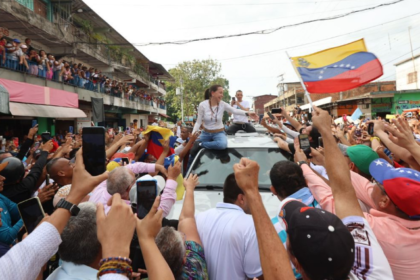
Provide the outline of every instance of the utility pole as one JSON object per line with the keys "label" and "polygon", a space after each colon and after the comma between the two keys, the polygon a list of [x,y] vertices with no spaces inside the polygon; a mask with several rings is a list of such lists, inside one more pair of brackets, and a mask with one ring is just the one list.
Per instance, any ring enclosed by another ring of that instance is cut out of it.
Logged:
{"label": "utility pole", "polygon": [[183,80],[184,79],[180,78],[180,83],[181,89],[180,87],[181,95],[181,105],[182,117],[181,121],[183,124],[184,120],[184,102],[183,87]]}
{"label": "utility pole", "polygon": [[411,35],[411,27],[412,26],[408,27],[408,31],[409,35],[410,43],[412,58],[413,65],[415,78],[416,84],[416,89],[420,88],[418,86],[418,74],[417,74],[415,62],[414,57],[412,44]]}

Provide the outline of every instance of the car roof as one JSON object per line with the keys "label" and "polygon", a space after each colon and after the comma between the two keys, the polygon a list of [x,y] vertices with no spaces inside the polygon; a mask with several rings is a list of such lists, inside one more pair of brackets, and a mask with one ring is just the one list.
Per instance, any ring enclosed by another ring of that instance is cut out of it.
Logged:
{"label": "car roof", "polygon": [[237,133],[236,135],[227,137],[228,141],[228,148],[278,148],[278,146],[273,140],[273,138],[267,135],[260,134],[254,133]]}

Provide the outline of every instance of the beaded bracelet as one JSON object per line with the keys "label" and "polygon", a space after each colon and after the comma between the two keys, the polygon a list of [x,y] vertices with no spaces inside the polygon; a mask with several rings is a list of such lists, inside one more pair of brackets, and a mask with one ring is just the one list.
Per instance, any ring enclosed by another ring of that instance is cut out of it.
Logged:
{"label": "beaded bracelet", "polygon": [[117,274],[123,274],[125,275],[129,278],[131,278],[132,274],[131,260],[127,258],[118,257],[114,257],[112,258],[102,259],[100,263],[100,268],[97,275],[98,278],[103,275],[112,273]]}
{"label": "beaded bracelet", "polygon": [[103,263],[110,261],[119,261],[128,263],[130,266],[132,263],[131,259],[124,257],[110,257],[108,258],[104,258],[100,260],[99,265],[100,266],[102,266]]}

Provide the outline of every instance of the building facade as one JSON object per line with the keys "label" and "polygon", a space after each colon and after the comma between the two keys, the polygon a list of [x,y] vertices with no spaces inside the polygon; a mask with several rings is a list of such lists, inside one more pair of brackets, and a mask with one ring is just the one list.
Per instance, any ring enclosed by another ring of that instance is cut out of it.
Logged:
{"label": "building facade", "polygon": [[264,104],[265,104],[271,100],[276,98],[276,96],[274,95],[259,95],[261,96],[257,96],[253,97],[253,103],[252,107],[255,113],[260,116],[264,115]]}
{"label": "building facade", "polygon": [[[23,65],[15,64],[8,59],[1,61],[0,78],[0,100],[4,103],[0,107],[0,136],[7,131],[19,137],[28,131],[34,119],[38,121],[41,131],[55,132],[68,130],[69,126],[78,127],[89,126],[92,119],[92,98],[103,98],[105,121],[97,124],[108,127],[128,126],[137,118],[139,126],[146,126],[156,117],[167,117],[164,99],[166,92],[164,82],[174,80],[163,66],[150,60],[138,50],[81,0],[65,1],[43,0],[14,0],[10,1],[0,1],[0,37],[4,37],[8,44],[20,41],[19,46],[28,45],[28,55]],[[53,77],[49,77],[48,73],[41,75],[41,67],[31,58],[29,49],[35,50],[39,55],[41,49],[54,56],[54,60],[60,63],[57,67],[51,62],[51,67],[47,67],[45,63],[51,61],[49,55],[43,66],[45,71],[53,70]],[[66,73],[56,78],[55,73],[56,68],[63,67],[62,62],[85,67],[86,80],[70,71],[73,80],[66,80]]]}

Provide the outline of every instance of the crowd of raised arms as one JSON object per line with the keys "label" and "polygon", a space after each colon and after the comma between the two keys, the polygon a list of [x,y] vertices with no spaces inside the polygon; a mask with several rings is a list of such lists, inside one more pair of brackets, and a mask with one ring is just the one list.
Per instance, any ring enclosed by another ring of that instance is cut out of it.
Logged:
{"label": "crowd of raised arms", "polygon": [[[264,172],[270,176],[272,195],[278,198],[278,214],[269,218],[259,191],[259,163],[247,158],[240,159],[224,182],[223,193],[215,208],[196,211],[194,191],[200,179],[195,173],[179,181],[201,149],[224,150],[229,145],[226,133],[233,134],[240,130],[256,132],[249,120],[259,121],[257,116],[249,110],[249,104],[242,100],[242,91],[237,91],[235,99],[229,104],[223,101],[223,87],[216,85],[209,88],[198,108],[195,126],[184,126],[178,121],[174,130],[178,138],[174,145],[168,140],[161,142],[162,154],[155,156],[147,152],[151,140],[150,131],[162,131],[163,122],[154,123],[144,130],[136,127],[121,133],[112,130],[105,133],[106,172],[93,177],[84,161],[82,140],[84,135],[82,129],[75,134],[67,133],[59,139],[39,143],[37,126],[32,127],[23,141],[12,151],[3,149],[0,153],[0,279],[117,279],[209,279],[213,280],[272,279],[338,280],[353,279],[420,279],[420,124],[415,115],[402,114],[391,121],[363,119],[337,124],[328,112],[314,106],[308,122],[308,114],[297,108],[293,115],[283,108],[279,114],[265,114],[260,122],[273,136],[273,140],[292,160],[281,160]],[[138,218],[136,180],[156,180],[159,194],[147,214],[142,219]],[[46,215],[28,235],[28,225],[23,223],[16,204],[37,196]],[[167,219],[176,201],[180,186],[184,190],[179,220]],[[227,128],[222,121],[224,111],[233,114],[233,123]],[[302,150],[301,139],[309,140],[309,146]],[[178,157],[168,164],[170,150]]]}

